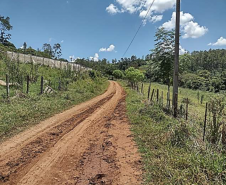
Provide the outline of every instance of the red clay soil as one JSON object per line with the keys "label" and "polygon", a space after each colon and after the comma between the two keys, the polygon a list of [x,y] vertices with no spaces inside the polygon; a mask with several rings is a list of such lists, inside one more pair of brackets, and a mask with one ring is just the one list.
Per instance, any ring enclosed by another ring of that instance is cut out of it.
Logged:
{"label": "red clay soil", "polygon": [[58,114],[23,132],[5,142],[0,145],[0,184],[7,185],[74,185],[137,185],[142,184],[141,173],[142,175],[139,153],[131,135],[130,126],[126,115],[125,100],[126,95],[122,87],[117,82],[111,82],[108,90],[103,94],[91,100],[81,104],[65,112]]}

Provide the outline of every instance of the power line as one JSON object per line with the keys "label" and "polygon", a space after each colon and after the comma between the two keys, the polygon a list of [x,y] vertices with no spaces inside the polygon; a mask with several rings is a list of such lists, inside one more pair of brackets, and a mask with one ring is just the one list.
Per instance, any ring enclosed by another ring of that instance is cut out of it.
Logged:
{"label": "power line", "polygon": [[[135,39],[143,24],[143,22],[142,22],[139,27],[133,38],[125,52],[126,53],[124,53],[122,58],[123,58],[129,49]],[[145,16],[144,21],[145,21],[153,5],[155,1],[156,0],[153,0],[148,10],[146,15]]]}

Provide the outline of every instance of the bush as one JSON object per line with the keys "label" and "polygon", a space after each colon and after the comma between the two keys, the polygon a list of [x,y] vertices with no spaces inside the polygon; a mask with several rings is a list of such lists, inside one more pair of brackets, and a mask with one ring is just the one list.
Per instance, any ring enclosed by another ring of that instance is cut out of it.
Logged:
{"label": "bush", "polygon": [[101,77],[101,73],[97,71],[93,70],[90,70],[88,73],[90,78],[94,79],[100,77]]}
{"label": "bush", "polygon": [[114,70],[113,72],[113,76],[117,79],[122,79],[124,77],[124,73],[122,71],[118,70]]}

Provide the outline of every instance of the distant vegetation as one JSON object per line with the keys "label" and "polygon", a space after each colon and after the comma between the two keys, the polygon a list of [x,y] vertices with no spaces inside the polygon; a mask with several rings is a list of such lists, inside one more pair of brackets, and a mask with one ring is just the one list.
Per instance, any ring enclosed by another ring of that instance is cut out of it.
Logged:
{"label": "distant vegetation", "polygon": [[[204,90],[214,92],[226,91],[226,50],[222,49],[221,50],[197,51],[190,53],[185,54],[180,56],[180,67],[179,82],[181,87],[189,88],[196,90]],[[151,55],[146,55],[145,59],[141,59],[134,56],[130,58],[124,58],[120,60],[114,60],[110,62],[105,59],[95,62],[88,59],[77,59],[76,62],[77,63],[87,67],[101,71],[104,75],[108,76],[112,76],[115,70],[120,70],[124,75],[127,68],[133,67],[140,70],[144,73],[146,81],[150,81],[150,79],[155,82],[166,84],[170,81],[170,85],[172,85],[172,78],[168,78],[169,79],[167,82],[167,78],[164,77],[162,73],[163,69],[158,66],[153,59]],[[169,71],[168,74],[172,74],[172,71]],[[173,60],[170,60],[171,64],[173,63]],[[168,68],[172,70],[171,67]]]}

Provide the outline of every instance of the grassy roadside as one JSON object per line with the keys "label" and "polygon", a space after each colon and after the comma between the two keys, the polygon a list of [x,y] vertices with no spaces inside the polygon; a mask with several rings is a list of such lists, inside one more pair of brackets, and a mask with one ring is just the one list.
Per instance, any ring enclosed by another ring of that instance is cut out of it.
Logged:
{"label": "grassy roadside", "polygon": [[[127,104],[127,109],[129,118],[132,124],[132,130],[133,132],[140,151],[142,155],[144,167],[144,178],[145,184],[226,184],[226,157],[224,153],[217,148],[201,141],[200,140],[201,132],[199,122],[200,121],[194,122],[195,119],[191,116],[193,113],[198,115],[197,110],[203,113],[204,107],[196,102],[196,93],[185,89],[181,89],[181,95],[188,96],[193,102],[194,110],[190,114],[191,119],[187,122],[182,119],[178,119],[178,120],[166,115],[158,105],[149,105],[144,96],[141,95],[127,87],[125,82],[120,82],[126,90],[128,95],[126,100]],[[153,85],[163,90],[168,88],[167,87],[156,84]],[[147,89],[148,84],[146,84],[145,89]],[[208,97],[208,92],[205,96]]]}
{"label": "grassy roadside", "polygon": [[33,125],[38,123],[43,120],[55,114],[70,108],[75,105],[88,100],[94,97],[103,93],[107,89],[108,83],[107,79],[101,78],[92,79],[90,78],[85,78],[69,84],[67,91],[59,91],[53,94],[45,94],[41,95],[33,94],[32,93],[28,95],[16,98],[10,101],[10,103],[1,101],[0,104],[0,142],[7,138]]}

